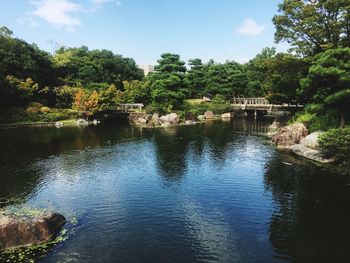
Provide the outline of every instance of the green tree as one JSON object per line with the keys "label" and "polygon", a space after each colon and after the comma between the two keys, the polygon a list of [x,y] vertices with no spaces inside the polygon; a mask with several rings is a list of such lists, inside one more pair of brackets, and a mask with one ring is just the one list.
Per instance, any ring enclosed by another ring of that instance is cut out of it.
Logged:
{"label": "green tree", "polygon": [[339,110],[340,127],[344,127],[346,119],[349,118],[350,106],[350,48],[339,48],[337,49],[331,49],[319,54],[315,58],[315,60],[309,70],[307,77],[301,81],[301,88],[300,92],[306,96],[311,101],[322,104],[327,108]]}
{"label": "green tree", "polygon": [[279,53],[265,61],[266,70],[265,77],[263,81],[263,85],[266,90],[268,94],[267,98],[273,103],[288,103],[303,102],[302,96],[298,96],[298,92],[297,92],[300,88],[300,79],[305,78],[307,74],[309,68],[309,64],[307,59],[303,59],[296,57],[291,54],[285,53]]}
{"label": "green tree", "polygon": [[150,81],[141,81],[136,80],[132,81],[123,81],[124,91],[126,101],[132,103],[149,103],[151,100],[151,98]]}
{"label": "green tree", "polygon": [[276,28],[275,39],[277,42],[284,41],[290,43],[296,52],[306,55],[313,55],[330,48],[345,47],[350,47],[350,1],[348,0],[297,0],[284,0],[279,6],[279,15],[274,16],[273,22]]}
{"label": "green tree", "polygon": [[186,69],[184,62],[180,60],[180,56],[175,54],[166,53],[161,55],[161,57],[158,61],[158,64],[155,68],[155,73],[151,74],[149,78],[151,82],[151,94],[153,103],[159,110],[164,112],[171,111],[172,108],[177,106],[182,103],[184,98],[187,91],[185,81],[184,81]]}
{"label": "green tree", "polygon": [[186,79],[186,81],[188,88],[189,97],[200,97],[204,95],[204,91],[206,86],[205,73],[202,61],[201,60],[201,59],[196,58],[198,59],[193,59],[189,60],[189,63],[188,63],[191,68],[188,72],[187,70]]}
{"label": "green tree", "polygon": [[119,103],[125,102],[125,94],[120,90],[118,90],[116,86],[112,84],[106,89],[100,91],[99,96],[99,109],[100,111],[113,110],[117,105]]}

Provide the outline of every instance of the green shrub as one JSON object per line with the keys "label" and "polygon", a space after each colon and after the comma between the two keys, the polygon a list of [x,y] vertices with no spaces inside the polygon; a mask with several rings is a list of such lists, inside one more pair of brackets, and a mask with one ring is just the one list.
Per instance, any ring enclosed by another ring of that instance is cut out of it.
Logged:
{"label": "green shrub", "polygon": [[337,110],[330,110],[323,114],[321,114],[315,115],[310,124],[310,126],[309,128],[311,132],[318,131],[326,131],[330,129],[339,127],[339,119]]}
{"label": "green shrub", "polygon": [[312,104],[306,106],[304,110],[296,114],[288,123],[290,124],[294,123],[299,122],[306,124],[309,128],[310,132],[319,131],[326,131],[330,129],[339,127],[339,123],[338,114],[337,110],[331,110],[324,112],[320,106],[316,104]]}
{"label": "green shrub", "polygon": [[45,117],[45,121],[53,122],[56,121],[63,120],[67,119],[67,116],[65,114],[58,112],[51,112],[53,113],[48,113]]}
{"label": "green shrub", "polygon": [[310,113],[319,113],[323,111],[324,111],[324,106],[321,104],[315,104],[311,103],[313,104],[307,104],[305,107],[304,111]]}
{"label": "green shrub", "polygon": [[212,99],[212,103],[217,104],[224,104],[225,102],[225,96],[223,95],[218,94]]}
{"label": "green shrub", "polygon": [[228,104],[221,104],[209,103],[208,105],[208,109],[206,110],[209,110],[213,112],[215,114],[221,114],[231,111],[231,106]]}
{"label": "green shrub", "polygon": [[195,116],[197,116],[201,114],[201,112],[197,109],[190,109],[188,112]]}
{"label": "green shrub", "polygon": [[342,129],[332,129],[325,133],[321,135],[319,140],[320,148],[323,154],[327,157],[335,157],[338,162],[349,165],[350,163],[350,128],[344,128]]}

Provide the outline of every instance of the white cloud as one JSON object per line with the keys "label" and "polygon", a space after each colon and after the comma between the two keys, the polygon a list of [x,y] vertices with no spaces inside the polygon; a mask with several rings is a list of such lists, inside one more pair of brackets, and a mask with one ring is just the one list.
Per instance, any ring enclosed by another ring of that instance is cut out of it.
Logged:
{"label": "white cloud", "polygon": [[115,5],[119,6],[123,3],[121,1],[115,0],[91,0],[91,3],[96,6],[100,6],[107,3],[115,3]]}
{"label": "white cloud", "polygon": [[60,27],[64,27],[67,31],[71,32],[75,31],[76,27],[81,25],[81,20],[71,15],[75,12],[83,12],[84,8],[80,5],[79,5],[67,0],[40,0],[31,2],[38,7],[32,13],[32,15],[38,16],[42,18],[51,24]]}
{"label": "white cloud", "polygon": [[264,31],[265,27],[263,26],[259,26],[256,22],[256,21],[250,18],[246,18],[243,23],[237,30],[238,33],[244,35],[255,36],[259,35]]}

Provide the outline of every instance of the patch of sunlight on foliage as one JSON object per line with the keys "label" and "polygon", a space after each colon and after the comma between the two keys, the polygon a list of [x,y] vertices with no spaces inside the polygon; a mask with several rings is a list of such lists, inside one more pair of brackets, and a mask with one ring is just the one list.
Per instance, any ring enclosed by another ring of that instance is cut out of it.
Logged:
{"label": "patch of sunlight on foliage", "polygon": [[185,101],[184,99],[184,104],[193,105],[205,104],[206,102],[205,100],[201,99],[186,99]]}
{"label": "patch of sunlight on foliage", "polygon": [[326,131],[333,128],[337,128],[339,124],[338,111],[334,109],[332,110],[325,111],[322,105],[318,104],[308,104],[304,109],[304,110],[296,114],[293,118],[288,121],[288,124],[292,124],[298,122],[306,124],[309,128],[310,132],[319,131]]}

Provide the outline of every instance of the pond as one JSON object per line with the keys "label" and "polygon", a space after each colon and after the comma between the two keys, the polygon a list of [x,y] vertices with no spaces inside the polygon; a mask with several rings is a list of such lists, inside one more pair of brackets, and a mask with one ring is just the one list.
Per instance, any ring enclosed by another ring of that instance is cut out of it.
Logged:
{"label": "pond", "polygon": [[[314,164],[277,151],[262,134],[266,132],[269,121],[242,119],[229,122],[215,121],[195,126],[169,129],[143,129],[120,123],[82,128],[60,128],[21,129],[0,131],[0,207],[6,207],[23,205],[36,208],[52,207],[66,216],[68,220],[74,218],[75,224],[66,224],[69,238],[52,247],[44,254],[36,253],[36,260],[43,262],[350,262],[350,255],[348,251],[350,235],[350,181],[348,176],[337,173],[332,169]],[[0,256],[0,261],[5,259],[4,255]]]}

